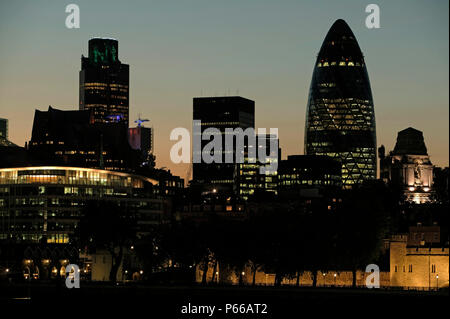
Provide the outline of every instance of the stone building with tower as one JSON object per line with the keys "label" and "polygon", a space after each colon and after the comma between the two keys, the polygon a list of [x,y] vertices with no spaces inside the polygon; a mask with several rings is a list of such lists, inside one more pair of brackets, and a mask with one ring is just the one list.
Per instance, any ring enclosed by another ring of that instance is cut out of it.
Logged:
{"label": "stone building with tower", "polygon": [[393,236],[389,242],[390,266],[390,287],[401,287],[409,289],[418,289],[431,290],[448,287],[449,285],[449,250],[448,243],[441,239],[440,226],[422,226],[420,225],[409,228],[409,234],[404,234]]}
{"label": "stone building with tower", "polygon": [[401,190],[406,202],[425,203],[431,201],[433,189],[433,165],[427,152],[422,131],[410,127],[399,132],[397,137],[397,141],[393,151],[386,155],[384,146],[379,147],[380,171],[380,178],[385,182]]}

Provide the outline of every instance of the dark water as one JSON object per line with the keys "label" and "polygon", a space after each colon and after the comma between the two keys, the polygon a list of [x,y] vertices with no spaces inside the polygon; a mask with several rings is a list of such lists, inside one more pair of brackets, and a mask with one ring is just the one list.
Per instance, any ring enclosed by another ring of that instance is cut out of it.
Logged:
{"label": "dark water", "polygon": [[371,316],[375,314],[389,317],[393,314],[416,316],[419,312],[438,313],[448,307],[448,291],[434,292],[400,291],[389,291],[379,290],[334,288],[254,287],[212,287],[190,286],[117,286],[101,284],[88,284],[82,282],[80,289],[67,289],[64,285],[48,284],[0,284],[0,302],[2,306],[15,307],[36,306],[53,309],[57,306],[61,306],[72,314],[79,313],[84,315],[89,308],[89,315],[98,311],[102,313],[119,311],[132,314],[139,312],[144,314],[142,318],[305,318],[342,316],[351,318]]}

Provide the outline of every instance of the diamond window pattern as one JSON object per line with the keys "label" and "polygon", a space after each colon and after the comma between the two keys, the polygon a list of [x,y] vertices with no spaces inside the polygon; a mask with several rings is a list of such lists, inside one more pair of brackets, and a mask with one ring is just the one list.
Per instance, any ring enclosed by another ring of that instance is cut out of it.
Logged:
{"label": "diamond window pattern", "polygon": [[373,100],[364,58],[357,42],[351,30],[343,20],[338,20],[332,26],[325,39],[316,61],[310,88],[307,111],[305,131],[305,154],[330,156],[340,161],[342,165],[342,184],[346,189],[367,179],[376,179],[376,132]]}

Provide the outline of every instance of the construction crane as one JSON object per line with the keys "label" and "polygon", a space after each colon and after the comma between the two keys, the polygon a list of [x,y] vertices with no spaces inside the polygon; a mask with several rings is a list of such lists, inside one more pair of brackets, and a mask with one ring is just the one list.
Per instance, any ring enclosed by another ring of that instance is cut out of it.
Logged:
{"label": "construction crane", "polygon": [[149,120],[147,119],[141,119],[139,114],[138,118],[139,119],[134,121],[136,124],[137,122],[138,127],[141,127],[143,122],[149,122]]}

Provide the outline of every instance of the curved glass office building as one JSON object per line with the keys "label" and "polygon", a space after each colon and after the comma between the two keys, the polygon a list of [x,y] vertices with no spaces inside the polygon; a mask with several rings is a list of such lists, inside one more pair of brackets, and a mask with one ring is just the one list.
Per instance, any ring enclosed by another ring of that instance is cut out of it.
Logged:
{"label": "curved glass office building", "polygon": [[344,188],[350,188],[355,184],[361,183],[363,180],[376,178],[376,135],[374,107],[369,79],[363,54],[353,33],[344,20],[337,20],[333,25],[326,36],[317,58],[312,78],[308,102],[305,131],[305,154],[312,155],[327,155],[340,161],[342,165],[342,184]]}
{"label": "curved glass office building", "polygon": [[67,244],[78,225],[82,210],[88,201],[104,201],[118,204],[126,212],[133,212],[138,219],[138,233],[148,232],[152,225],[160,223],[164,220],[168,205],[167,201],[158,195],[157,181],[147,177],[112,171],[86,168],[54,166],[35,166],[33,167],[7,168],[0,169],[0,240],[10,240],[34,243]]}

